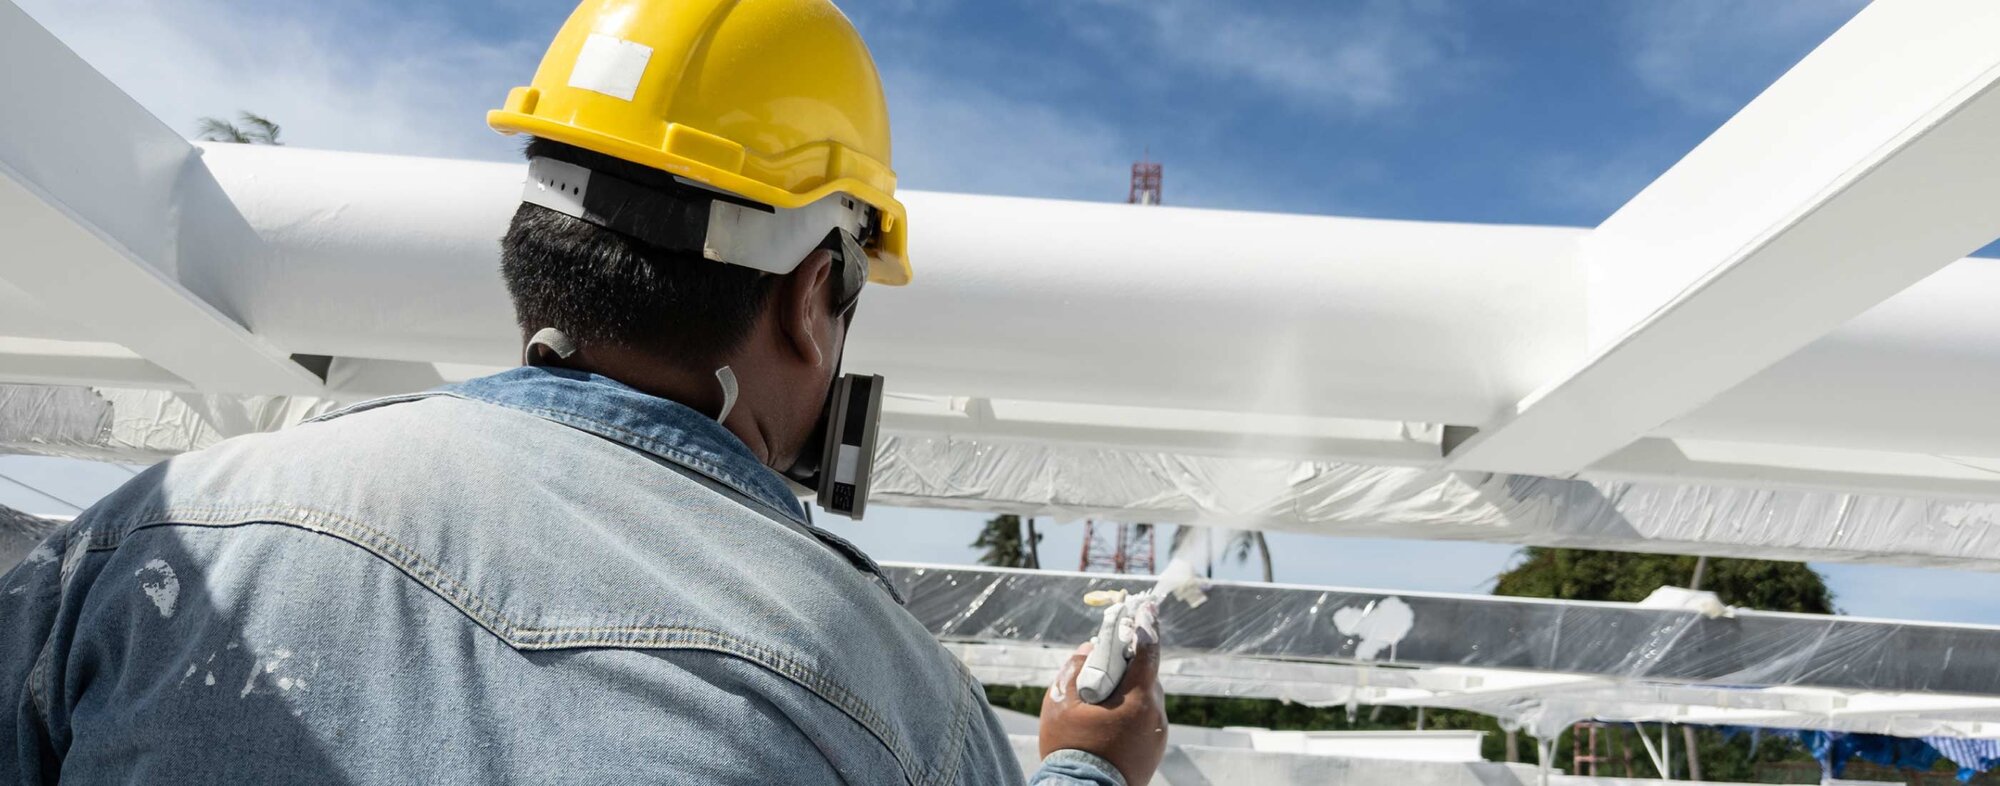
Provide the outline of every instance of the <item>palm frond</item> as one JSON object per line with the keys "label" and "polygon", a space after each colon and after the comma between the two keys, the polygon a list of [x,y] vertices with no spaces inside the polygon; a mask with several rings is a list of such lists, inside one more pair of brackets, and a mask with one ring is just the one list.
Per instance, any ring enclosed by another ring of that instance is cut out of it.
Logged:
{"label": "palm frond", "polygon": [[267,145],[282,146],[284,142],[280,141],[281,127],[269,119],[248,111],[242,111],[239,118],[248,128],[248,136],[251,141]]}
{"label": "palm frond", "polygon": [[212,117],[203,117],[198,120],[197,130],[198,138],[203,141],[245,144],[252,141],[243,131],[228,121]]}

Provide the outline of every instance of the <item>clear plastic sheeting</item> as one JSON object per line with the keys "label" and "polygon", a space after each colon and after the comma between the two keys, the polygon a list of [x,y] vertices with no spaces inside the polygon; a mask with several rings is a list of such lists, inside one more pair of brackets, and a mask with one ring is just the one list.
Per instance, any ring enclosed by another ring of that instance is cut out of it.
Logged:
{"label": "clear plastic sheeting", "polygon": [[0,385],[0,449],[14,453],[61,452],[68,447],[100,444],[110,429],[112,405],[87,388],[13,385]]}
{"label": "clear plastic sheeting", "polygon": [[1466,540],[1584,548],[1793,560],[1864,561],[1915,566],[2000,570],[2000,503],[1702,485],[1584,481],[1406,467],[1165,453],[900,433],[883,437],[871,498],[878,504],[1006,512],[1062,518],[1109,517],[1117,520],[1206,525],[1347,536]]}
{"label": "clear plastic sheeting", "polygon": [[[1567,480],[1422,468],[1167,452],[959,436],[898,429],[885,423],[871,499],[875,504],[1290,531],[1321,535],[1457,540],[1771,559],[1868,562],[2000,571],[2000,503],[1705,485]],[[228,437],[289,426],[341,405],[328,399],[93,388],[0,386],[0,451],[139,463],[205,447]],[[336,359],[331,375],[380,393],[433,387],[443,381],[433,368],[346,365]],[[361,371],[381,372],[382,379],[360,379]]]}
{"label": "clear plastic sheeting", "polygon": [[[1317,705],[1384,704],[1472,709],[1545,737],[1588,719],[1865,731],[1910,736],[2000,737],[2000,629],[1744,611],[1732,619],[1630,605],[1215,582],[1199,609],[1169,604],[1162,610],[1163,682],[1171,693],[1279,699]],[[1074,647],[1094,634],[1096,614],[1080,602],[1085,591],[1145,588],[1148,580],[1103,575],[894,565],[887,568],[909,601],[908,609],[986,682],[1022,685],[1047,685]]]}
{"label": "clear plastic sheeting", "polygon": [[170,391],[42,386],[0,386],[0,452],[131,462],[153,461],[205,447],[235,435],[277,430],[333,409],[333,404],[317,399],[280,396],[209,395]]}

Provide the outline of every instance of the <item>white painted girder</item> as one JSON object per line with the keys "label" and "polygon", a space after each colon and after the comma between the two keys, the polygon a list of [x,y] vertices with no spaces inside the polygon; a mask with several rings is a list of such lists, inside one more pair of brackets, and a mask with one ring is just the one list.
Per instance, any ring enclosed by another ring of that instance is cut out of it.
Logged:
{"label": "white painted girder", "polygon": [[319,388],[320,380],[193,291],[181,263],[191,255],[227,255],[229,264],[253,266],[262,243],[196,164],[196,151],[9,2],[0,2],[0,106],[6,107],[0,139],[0,279],[44,309],[88,326],[93,339],[118,343],[193,386],[219,391],[309,393]]}
{"label": "white painted girder", "polygon": [[[930,263],[916,287],[872,291],[851,345],[851,367],[888,373],[899,399],[886,426],[901,431],[1100,447],[1435,467],[1441,455],[1433,424],[1487,425],[1531,379],[1581,355],[1582,287],[1566,254],[1587,234],[1579,230],[1450,225],[1257,215],[1263,233],[1331,249],[1332,275],[1309,266],[1265,265],[1279,247],[1228,266],[1187,262],[1150,274],[1108,309],[1066,295],[1059,267],[1088,265],[1108,250],[1065,251],[1070,235],[1049,230],[1034,237],[975,231],[982,223],[1021,224],[1065,209],[1087,209],[1104,241],[1174,232],[1194,216],[1224,228],[1241,215],[913,193],[935,237],[918,245]],[[213,299],[249,316],[264,337],[299,351],[342,358],[335,370],[379,362],[500,367],[514,360],[518,341],[495,270],[494,243],[512,210],[520,166],[218,145],[205,161],[269,246],[274,264],[208,271]],[[1745,449],[1768,457],[1776,447],[1844,446],[1847,459],[1901,466],[1928,444],[1949,455],[2000,456],[2000,433],[1985,419],[1982,379],[2000,380],[2000,344],[1987,303],[2000,302],[2000,261],[1959,261],[1803,351],[1811,364],[1782,363],[1724,400],[1737,414],[1715,426],[1690,415],[1687,437],[1707,443],[1769,442]],[[1659,462],[1634,464],[1620,456],[1585,476],[2000,498],[2000,478],[1931,477],[1864,466]],[[325,396],[350,399],[423,387],[428,375],[401,373],[331,378]],[[0,335],[103,339],[45,313],[20,320],[16,308],[0,314]],[[1280,325],[1253,312],[1264,297],[1296,311],[1318,300],[1309,325]],[[1203,231],[1186,240],[1188,257],[1219,257],[1232,242]],[[1866,378],[1865,397],[1820,396],[1828,368],[1845,384]],[[0,381],[41,381],[18,368],[0,361]],[[1028,271],[1010,260],[1038,256],[1061,264]],[[0,305],[36,304],[0,285]],[[81,383],[131,387],[119,373]],[[1229,316],[1189,321],[1210,305]],[[477,372],[446,370],[445,380]]]}
{"label": "white painted girder", "polygon": [[[1968,74],[1989,54],[1965,47],[1994,13],[1982,6],[1938,24],[1935,11],[1955,4],[1878,3],[1829,50],[1847,72],[1840,92],[1786,86],[1828,81],[1804,66],[1599,230],[1500,227],[1072,203],[911,192],[920,280],[911,289],[873,291],[850,348],[850,366],[885,373],[906,405],[886,425],[899,433],[1187,454],[1268,457],[1439,468],[1441,424],[1484,429],[1487,441],[1526,395],[1585,361],[1619,326],[1645,321],[1609,354],[1624,368],[1567,415],[1611,418],[1610,427],[1519,431],[1528,448],[1503,458],[1459,465],[1548,475],[1578,470],[1543,458],[1611,451],[1581,476],[2000,499],[2000,429],[1985,402],[2000,381],[2000,262],[1959,261],[1702,407],[1627,434],[1636,424],[1699,399],[1698,392],[1774,351],[1782,334],[1801,342],[1837,309],[1815,301],[1692,319],[1681,313],[1797,282],[1844,292],[1849,307],[1881,294],[1886,275],[1912,275],[1902,253],[1937,257],[1940,232],[1882,232],[1824,255],[1832,261],[1778,287],[1769,272],[1816,258],[1797,249],[1851,231],[1798,211],[1815,200],[1887,211],[1833,223],[1903,230],[1991,220],[1986,146],[1949,161],[1954,124],[1981,123],[1985,110],[1905,123],[1987,77],[1914,84],[1913,71]],[[0,118],[0,224],[23,240],[0,256],[0,382],[305,394],[348,400],[463,377],[461,366],[509,364],[517,354],[516,330],[495,272],[495,243],[515,205],[520,166],[299,150],[211,146],[203,158],[18,15],[0,29],[11,45],[0,58],[32,51],[62,67],[0,72],[11,106],[49,100],[55,83],[79,112],[53,119],[25,113]],[[1748,246],[1735,268],[1763,276],[1702,276],[1741,239],[1778,226],[1784,232]],[[1892,68],[1857,63],[1852,52],[1921,40],[1914,55]],[[1798,176],[1880,156],[1842,190]],[[285,359],[285,351],[335,357],[325,385]],[[1772,146],[1771,140],[1849,128],[1823,143]],[[1728,351],[1694,357],[1667,351],[1723,341]],[[1971,189],[1962,204],[1932,204],[1947,189]]]}
{"label": "white painted girder", "polygon": [[1889,0],[1873,4],[1591,235],[1582,248],[1591,279],[1591,333],[1595,349],[1580,366],[1526,398],[1506,417],[1453,449],[1447,463],[1456,468],[1570,477],[1729,390],[1856,316],[2000,236],[2000,156],[1992,155],[2000,124],[2000,5],[1982,0]]}

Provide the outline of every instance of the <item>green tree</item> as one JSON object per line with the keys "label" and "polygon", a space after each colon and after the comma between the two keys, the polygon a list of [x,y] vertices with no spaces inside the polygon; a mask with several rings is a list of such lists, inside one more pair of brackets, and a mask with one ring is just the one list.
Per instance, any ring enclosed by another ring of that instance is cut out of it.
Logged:
{"label": "green tree", "polygon": [[[1662,586],[1688,586],[1699,559],[1691,556],[1627,553],[1532,547],[1523,550],[1519,563],[1498,577],[1494,595],[1595,601],[1638,602]],[[1835,613],[1834,597],[1817,571],[1802,563],[1736,559],[1709,559],[1700,589],[1715,592],[1725,604],[1760,610],[1826,614]]]}
{"label": "green tree", "polygon": [[977,538],[970,546],[985,550],[978,560],[979,564],[1000,567],[1039,568],[1038,547],[1042,535],[1035,532],[1031,521],[1024,527],[1021,516],[1006,514],[988,520]]}
{"label": "green tree", "polygon": [[240,126],[227,120],[214,117],[203,117],[198,120],[197,130],[198,138],[203,141],[280,146],[284,144],[280,139],[281,127],[269,119],[247,111],[241,111],[239,115]]}

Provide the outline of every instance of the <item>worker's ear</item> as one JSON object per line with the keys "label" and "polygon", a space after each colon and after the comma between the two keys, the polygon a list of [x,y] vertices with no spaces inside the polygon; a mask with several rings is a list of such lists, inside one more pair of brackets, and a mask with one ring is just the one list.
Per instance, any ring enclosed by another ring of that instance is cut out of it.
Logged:
{"label": "worker's ear", "polygon": [[824,248],[811,254],[791,273],[781,280],[774,304],[781,334],[801,361],[816,367],[822,364],[830,348],[823,343],[831,340],[829,328],[833,319],[830,306],[831,294],[832,254]]}

